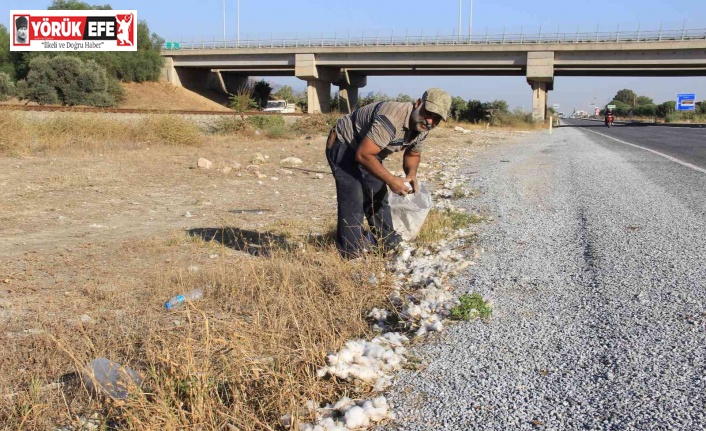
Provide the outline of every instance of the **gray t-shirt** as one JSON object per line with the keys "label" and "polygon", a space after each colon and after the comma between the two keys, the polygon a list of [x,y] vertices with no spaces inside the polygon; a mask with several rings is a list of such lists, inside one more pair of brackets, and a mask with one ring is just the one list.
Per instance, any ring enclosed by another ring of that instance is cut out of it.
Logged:
{"label": "gray t-shirt", "polygon": [[341,141],[357,149],[361,140],[366,136],[378,145],[383,150],[378,155],[378,159],[383,159],[391,153],[408,149],[415,152],[423,152],[423,142],[428,135],[428,131],[420,133],[409,129],[410,116],[413,110],[413,104],[408,102],[382,102],[377,104],[369,104],[339,119],[335,127],[336,134]]}

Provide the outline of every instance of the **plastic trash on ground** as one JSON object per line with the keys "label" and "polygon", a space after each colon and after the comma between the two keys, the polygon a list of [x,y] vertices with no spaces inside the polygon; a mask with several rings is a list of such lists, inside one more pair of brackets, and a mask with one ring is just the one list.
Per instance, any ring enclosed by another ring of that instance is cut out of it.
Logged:
{"label": "plastic trash on ground", "polygon": [[138,372],[128,367],[123,366],[106,358],[101,357],[91,361],[81,375],[84,383],[89,390],[105,395],[114,399],[127,399],[129,391],[138,389],[142,382],[142,378]]}
{"label": "plastic trash on ground", "polygon": [[171,298],[163,305],[166,310],[172,310],[186,302],[187,300],[191,301],[195,301],[203,297],[203,291],[200,289],[196,289],[186,293],[177,295]]}
{"label": "plastic trash on ground", "polygon": [[417,236],[424,222],[429,211],[432,207],[432,201],[430,193],[424,184],[420,182],[418,196],[412,193],[402,196],[392,193],[389,194],[388,199],[391,211],[393,226],[396,232],[400,234],[403,240],[408,241]]}

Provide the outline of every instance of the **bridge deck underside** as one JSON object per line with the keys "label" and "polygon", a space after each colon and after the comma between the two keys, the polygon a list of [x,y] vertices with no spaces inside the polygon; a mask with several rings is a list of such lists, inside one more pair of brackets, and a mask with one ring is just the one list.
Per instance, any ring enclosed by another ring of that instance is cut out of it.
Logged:
{"label": "bridge deck underside", "polygon": [[[316,66],[327,68],[342,68],[366,76],[404,76],[427,75],[454,76],[521,76],[527,72],[527,52],[431,52],[377,52],[361,53],[331,52],[316,54]],[[554,52],[553,68],[556,76],[706,76],[706,48],[681,50],[675,49],[651,50],[559,51]],[[194,53],[190,55],[182,53],[174,58],[174,67],[215,69],[253,76],[295,76],[295,55],[280,53],[243,54],[237,53],[202,54]]]}

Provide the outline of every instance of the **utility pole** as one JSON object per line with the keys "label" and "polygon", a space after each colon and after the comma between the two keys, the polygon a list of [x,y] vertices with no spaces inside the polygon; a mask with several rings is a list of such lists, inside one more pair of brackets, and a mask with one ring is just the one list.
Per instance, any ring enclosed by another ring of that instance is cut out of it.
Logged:
{"label": "utility pole", "polygon": [[240,18],[240,0],[237,0],[237,46],[239,46],[239,41],[240,39],[239,34],[239,30],[240,24],[239,26]]}
{"label": "utility pole", "polygon": [[472,30],[473,10],[473,0],[470,0],[470,8],[469,27],[469,42],[471,41],[472,35]]}
{"label": "utility pole", "polygon": [[223,40],[225,45],[225,43],[227,38],[226,33],[226,4],[225,0],[223,0]]}
{"label": "utility pole", "polygon": [[461,40],[462,26],[462,0],[459,0],[459,16],[458,35],[458,42],[462,41]]}

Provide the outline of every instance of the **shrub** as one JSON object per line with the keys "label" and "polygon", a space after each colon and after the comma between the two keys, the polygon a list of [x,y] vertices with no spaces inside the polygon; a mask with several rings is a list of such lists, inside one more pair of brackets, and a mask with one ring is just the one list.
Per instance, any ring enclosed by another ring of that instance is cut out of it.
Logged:
{"label": "shrub", "polygon": [[256,128],[264,130],[275,126],[285,127],[285,122],[283,117],[278,115],[259,115],[257,116],[252,116],[248,117],[246,121]]}
{"label": "shrub", "polygon": [[151,138],[160,143],[168,145],[193,146],[201,146],[204,142],[204,137],[196,125],[181,118],[173,116],[161,115],[151,115],[144,119],[140,124],[138,128],[138,133],[147,138]]}
{"label": "shrub", "polygon": [[327,133],[340,117],[340,115],[332,114],[311,114],[300,118],[297,122],[292,125],[292,130],[297,133],[303,134],[318,133]]}
{"label": "shrub", "polygon": [[60,55],[50,58],[42,56],[33,59],[30,63],[30,71],[27,77],[28,92],[27,97],[31,100],[41,104],[48,104],[59,103],[70,106],[84,104],[99,106],[114,106],[116,102],[114,86],[109,84],[109,79],[104,69],[92,60],[84,62],[75,56]]}
{"label": "shrub", "polygon": [[216,122],[211,131],[211,133],[224,134],[228,135],[233,134],[241,134],[245,133],[249,135],[254,132],[252,125],[239,117],[233,116],[221,116]]}
{"label": "shrub", "polygon": [[59,98],[55,87],[47,82],[40,82],[30,86],[27,93],[27,98],[41,105],[50,105],[59,103]]}
{"label": "shrub", "polygon": [[674,113],[676,109],[676,102],[674,101],[669,101],[661,104],[657,106],[656,111],[657,116],[664,118],[667,118],[669,115]]}
{"label": "shrub", "polygon": [[29,91],[29,87],[27,81],[25,79],[18,81],[15,85],[15,96],[21,100],[23,99],[27,99],[28,97]]}
{"label": "shrub", "polygon": [[287,137],[290,133],[290,129],[285,125],[275,125],[270,127],[265,130],[267,138],[283,138]]}
{"label": "shrub", "polygon": [[4,101],[16,95],[15,85],[12,81],[9,75],[3,72],[0,72],[0,101]]}

